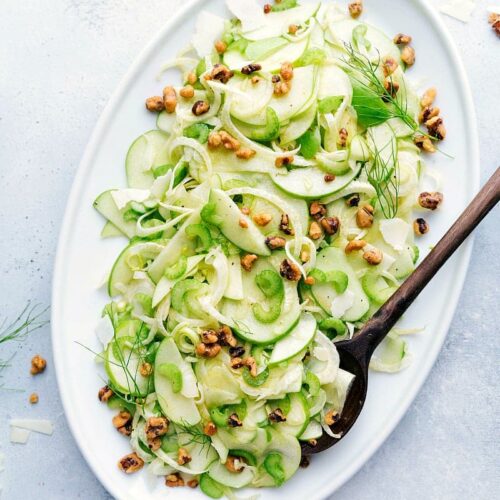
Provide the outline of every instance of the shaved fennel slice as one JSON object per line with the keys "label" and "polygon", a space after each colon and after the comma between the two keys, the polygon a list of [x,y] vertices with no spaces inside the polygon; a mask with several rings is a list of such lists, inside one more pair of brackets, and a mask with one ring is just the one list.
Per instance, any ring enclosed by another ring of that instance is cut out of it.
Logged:
{"label": "shaved fennel slice", "polygon": [[308,363],[308,369],[317,376],[320,381],[321,385],[332,383],[336,379],[340,362],[340,358],[334,343],[329,340],[319,329],[316,334],[312,350],[312,355]]}
{"label": "shaved fennel slice", "polygon": [[374,353],[370,362],[370,368],[376,371],[390,373],[400,372],[411,364],[412,357],[408,350],[407,342],[393,332],[390,332],[387,336],[377,348]]}

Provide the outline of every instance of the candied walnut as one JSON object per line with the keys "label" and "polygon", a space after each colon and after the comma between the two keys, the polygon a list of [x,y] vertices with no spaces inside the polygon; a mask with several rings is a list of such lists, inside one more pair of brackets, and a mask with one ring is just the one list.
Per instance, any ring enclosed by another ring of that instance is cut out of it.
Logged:
{"label": "candied walnut", "polygon": [[163,100],[164,99],[160,96],[153,96],[148,98],[147,97],[145,104],[148,111],[156,112],[160,112],[164,110],[165,108]]}
{"label": "candied walnut", "polygon": [[32,358],[31,363],[31,367],[30,371],[31,375],[36,375],[41,373],[45,371],[47,363],[45,359],[39,355],[36,355]]}
{"label": "candied walnut", "polygon": [[383,259],[383,254],[379,249],[373,248],[369,248],[371,249],[365,250],[363,252],[363,258],[371,265],[377,265],[381,263]]}
{"label": "candied walnut", "polygon": [[180,475],[179,473],[174,473],[166,476],[165,484],[169,487],[182,487],[185,485],[184,481]]}
{"label": "candied walnut", "polygon": [[235,138],[225,131],[220,131],[219,134],[221,138],[221,141],[224,147],[229,150],[235,151],[239,149],[240,147],[240,142]]}
{"label": "candied walnut", "polygon": [[192,458],[189,454],[186,449],[182,447],[178,449],[177,456],[177,463],[180,465],[184,465],[190,462],[191,462]]}
{"label": "candied walnut", "polygon": [[406,46],[402,49],[401,54],[401,59],[406,65],[410,67],[414,65],[416,58],[416,56],[414,48],[410,46]]}
{"label": "candied walnut", "polygon": [[340,227],[340,221],[337,217],[333,216],[334,217],[326,217],[322,219],[321,220],[321,225],[326,234],[331,235],[333,235],[337,233]]}
{"label": "candied walnut", "polygon": [[241,210],[242,213],[246,215],[249,215],[250,213],[250,209],[247,207],[242,207]]}
{"label": "candied walnut", "polygon": [[352,18],[356,19],[362,14],[363,10],[363,4],[362,0],[356,0],[350,3],[349,3],[348,7],[349,13]]}
{"label": "candied walnut", "polygon": [[218,132],[212,132],[209,134],[208,141],[208,146],[211,148],[216,148],[222,145],[222,138],[220,133]]}
{"label": "candied walnut", "polygon": [[144,465],[144,461],[137,455],[138,454],[134,452],[125,456],[118,462],[118,466],[121,470],[127,474],[133,473],[141,469]]}
{"label": "candied walnut", "polygon": [[263,7],[264,14],[269,14],[272,10],[272,6],[269,4],[265,4]]}
{"label": "candied walnut", "polygon": [[280,81],[279,81],[274,84],[274,95],[279,97],[288,94],[291,89],[291,87],[290,82]]}
{"label": "candied walnut", "polygon": [[314,221],[310,224],[308,235],[309,233],[309,237],[313,240],[317,240],[321,237],[323,233],[322,232],[321,227],[318,222]]}
{"label": "candied walnut", "polygon": [[202,343],[201,343],[196,346],[196,354],[201,357],[210,358],[212,358],[218,355],[221,350],[221,346],[218,344],[209,344],[209,345]]}
{"label": "candied walnut", "polygon": [[217,40],[214,44],[214,48],[215,48],[218,54],[223,54],[227,49],[227,45],[224,41],[220,40]]}
{"label": "candied walnut", "polygon": [[298,266],[292,262],[288,259],[284,259],[280,266],[280,275],[286,279],[290,281],[299,281],[301,277],[301,272]]}
{"label": "candied walnut", "polygon": [[329,409],[325,415],[324,420],[326,425],[331,426],[338,422],[340,418],[340,414],[336,411],[332,409]]}
{"label": "candied walnut", "polygon": [[352,240],[346,245],[345,249],[345,253],[348,254],[352,253],[354,251],[360,250],[364,248],[367,244],[366,241],[362,240]]}
{"label": "candied walnut", "polygon": [[230,364],[231,368],[238,370],[244,366],[243,359],[240,357],[235,357],[231,359]]}
{"label": "candied walnut", "polygon": [[412,37],[408,35],[401,33],[400,33],[396,35],[393,40],[394,44],[401,45],[407,45],[412,42]]}
{"label": "candied walnut", "polygon": [[213,330],[206,330],[201,333],[201,338],[204,344],[213,344],[217,343],[219,339],[216,332]]}
{"label": "candied walnut", "polygon": [[220,345],[225,346],[235,347],[237,345],[237,341],[233,334],[233,333],[230,327],[226,325],[222,325],[219,329],[217,333],[219,340]]}
{"label": "candied walnut", "polygon": [[148,446],[152,451],[156,451],[160,449],[162,441],[160,437],[157,437],[151,440],[148,440]]}
{"label": "candied walnut", "polygon": [[240,345],[237,345],[233,347],[230,347],[229,352],[230,356],[233,358],[241,357],[244,356],[245,352],[245,348],[244,347]]}
{"label": "candied walnut", "polygon": [[500,15],[496,14],[496,22],[495,20],[492,24],[492,28],[495,32],[497,36],[500,36]]}
{"label": "candied walnut", "polygon": [[285,62],[281,64],[280,75],[283,81],[288,81],[292,80],[294,75],[293,71],[293,67],[291,63],[289,62]]}
{"label": "candied walnut", "polygon": [[443,195],[439,192],[423,192],[419,194],[418,201],[419,205],[424,208],[431,210],[436,210],[443,200]]}
{"label": "candied walnut", "polygon": [[215,64],[210,74],[210,79],[219,81],[225,85],[234,75],[233,71],[232,71],[226,66],[222,64]]}
{"label": "candied walnut", "polygon": [[240,159],[248,160],[252,158],[252,157],[256,155],[256,151],[250,148],[241,148],[236,151],[236,156]]}
{"label": "candied walnut", "polygon": [[107,402],[114,394],[113,392],[108,385],[106,385],[100,389],[98,393],[98,397],[99,401],[103,402]]}
{"label": "candied walnut", "polygon": [[310,464],[310,456],[302,455],[301,458],[299,466],[302,468],[307,468]]}
{"label": "candied walnut", "polygon": [[251,82],[254,86],[255,85],[261,81],[261,78],[258,76],[253,76],[251,80]]}
{"label": "candied walnut", "polygon": [[203,433],[208,436],[212,436],[216,434],[217,430],[217,428],[215,424],[213,422],[209,421],[209,422],[205,424],[203,429]]}
{"label": "candied walnut", "polygon": [[382,69],[385,77],[387,77],[391,75],[397,70],[398,66],[398,65],[397,61],[393,58],[389,56],[382,58]]}
{"label": "candied walnut", "polygon": [[257,377],[257,364],[254,358],[250,356],[242,360],[243,365],[249,368],[250,375],[253,377]]}
{"label": "candied walnut", "polygon": [[168,432],[169,422],[167,418],[163,417],[150,417],[147,422],[145,429],[145,433],[148,440],[151,440],[157,437],[160,437],[164,435]]}
{"label": "candied walnut", "polygon": [[419,114],[419,123],[424,123],[440,114],[440,108],[436,107],[428,106],[424,108],[423,108]]}
{"label": "candied walnut", "polygon": [[276,158],[275,162],[275,166],[278,168],[285,166],[285,167],[292,164],[294,160],[294,156],[283,156],[285,157],[280,157]]}
{"label": "candied walnut", "polygon": [[273,217],[269,214],[265,213],[258,213],[260,214],[256,214],[252,217],[255,223],[260,226],[265,226],[271,222],[272,218]]}
{"label": "candied walnut", "polygon": [[421,149],[426,152],[432,153],[436,152],[436,149],[433,144],[430,138],[426,136],[420,135],[418,135],[414,137],[414,143]]}
{"label": "candied walnut", "polygon": [[317,444],[317,440],[313,438],[313,439],[308,440],[308,444],[313,447],[315,447]]}
{"label": "candied walnut", "polygon": [[315,284],[315,280],[312,276],[308,276],[304,281],[305,284],[311,286]]}
{"label": "candied walnut", "polygon": [[295,35],[299,29],[299,26],[295,24],[290,24],[288,28],[288,33],[292,35]]}
{"label": "candied walnut", "polygon": [[194,93],[194,88],[190,85],[186,85],[186,86],[182,88],[179,92],[180,96],[184,98],[189,99],[193,97],[195,92]]}
{"label": "candied walnut", "polygon": [[427,89],[424,93],[420,101],[420,104],[422,108],[424,108],[432,105],[436,97],[437,93],[437,92],[436,88],[432,87],[432,88]]}
{"label": "candied walnut", "polygon": [[348,136],[348,132],[346,128],[341,128],[339,131],[338,141],[337,142],[340,147],[345,147],[347,146]]}
{"label": "candied walnut", "polygon": [[237,414],[238,413],[232,413],[229,417],[227,422],[228,426],[233,428],[237,427],[241,427],[243,425]]}
{"label": "candied walnut", "polygon": [[280,221],[279,228],[284,234],[289,235],[295,235],[294,231],[292,227],[290,227],[290,223],[289,216],[286,214],[282,214],[281,217]]}
{"label": "candied walnut", "polygon": [[196,73],[192,72],[191,72],[187,74],[186,82],[190,85],[194,85],[197,81],[198,79]]}
{"label": "candied walnut", "polygon": [[227,459],[225,463],[225,466],[229,472],[235,473],[239,473],[243,471],[244,467],[244,463],[241,459],[240,457],[236,457],[234,456],[228,455]]}
{"label": "candied walnut", "polygon": [[[391,79],[386,79],[384,82],[384,87],[388,95],[389,95],[394,98],[399,90],[400,86],[399,83]],[[388,101],[387,96],[383,97],[383,101]]]}
{"label": "candied walnut", "polygon": [[270,236],[272,237],[267,237],[265,241],[266,245],[272,250],[281,249],[279,248],[284,248],[286,244],[286,240],[284,238],[277,236]]}
{"label": "candied walnut", "polygon": [[346,205],[350,207],[356,207],[359,205],[360,199],[360,195],[358,194],[353,194],[346,199]]}
{"label": "candied walnut", "polygon": [[335,180],[336,176],[332,174],[325,174],[324,177],[324,181],[328,183],[333,182]]}
{"label": "candied walnut", "polygon": [[256,63],[252,63],[245,66],[241,69],[241,73],[247,75],[249,75],[262,69],[262,65]]}
{"label": "candied walnut", "polygon": [[149,377],[153,372],[153,368],[151,364],[147,362],[143,362],[145,363],[141,363],[139,370],[141,376],[145,377]]}
{"label": "candied walnut", "polygon": [[244,218],[240,218],[239,222],[239,226],[242,228],[247,229],[249,226],[248,221]]}
{"label": "candied walnut", "polygon": [[439,140],[444,140],[446,136],[446,129],[444,126],[442,118],[438,116],[434,117],[425,122],[425,126],[427,127],[429,135]]}
{"label": "candied walnut", "polygon": [[414,232],[417,236],[421,236],[425,234],[429,231],[429,226],[425,219],[421,218],[417,218],[414,222],[413,224]]}
{"label": "candied walnut", "polygon": [[325,216],[327,212],[326,205],[323,204],[317,201],[313,201],[310,206],[309,208],[309,212],[312,217],[317,220]]}
{"label": "candied walnut", "polygon": [[241,258],[240,263],[241,261],[241,266],[247,271],[251,271],[252,268],[254,263],[258,258],[257,255],[253,254],[246,254]]}
{"label": "candied walnut", "polygon": [[359,228],[370,228],[373,224],[374,218],[373,213],[374,215],[374,208],[370,205],[364,205],[357,210],[356,217],[356,222]]}
{"label": "candied walnut", "polygon": [[210,108],[210,104],[206,101],[200,100],[194,103],[192,107],[192,113],[196,116],[200,116],[208,112]]}
{"label": "candied walnut", "polygon": [[283,412],[280,408],[276,408],[275,410],[270,413],[269,412],[268,418],[271,423],[278,423],[285,422],[287,419]]}
{"label": "candied walnut", "polygon": [[300,254],[300,258],[303,263],[308,262],[309,262],[310,258],[310,253],[309,249],[303,249]]}
{"label": "candied walnut", "polygon": [[177,98],[175,89],[171,86],[166,86],[163,90],[163,101],[165,109],[169,113],[174,113],[177,105]]}
{"label": "candied walnut", "polygon": [[188,487],[192,488],[193,489],[197,488],[197,487],[199,483],[197,479],[194,479],[190,480],[186,483]]}
{"label": "candied walnut", "polygon": [[39,397],[37,393],[32,393],[29,398],[30,405],[31,404],[37,404],[39,401]]}

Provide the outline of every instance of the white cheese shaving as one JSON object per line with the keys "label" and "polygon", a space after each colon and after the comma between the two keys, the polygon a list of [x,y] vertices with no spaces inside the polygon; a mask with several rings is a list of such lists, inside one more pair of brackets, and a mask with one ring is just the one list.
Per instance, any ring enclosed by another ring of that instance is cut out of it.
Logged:
{"label": "white cheese shaving", "polygon": [[54,425],[52,421],[44,419],[11,419],[8,424],[12,427],[16,427],[27,430],[48,435],[52,435],[54,430]]}
{"label": "white cheese shaving", "polygon": [[255,0],[226,0],[227,7],[235,17],[241,21],[243,32],[254,30],[264,25],[266,21],[262,6],[260,6]]}
{"label": "white cheese shaving", "polygon": [[447,0],[445,4],[439,5],[439,10],[443,13],[449,16],[466,23],[470,21],[472,13],[475,9],[476,5],[474,0]]}
{"label": "white cheese shaving", "polygon": [[114,335],[114,329],[108,314],[100,319],[95,329],[96,336],[103,346],[105,349],[108,344],[112,339]]}
{"label": "white cheese shaving", "polygon": [[397,251],[399,252],[403,250],[405,244],[410,230],[410,225],[403,220],[398,218],[383,220],[380,223],[380,231],[385,241]]}
{"label": "white cheese shaving", "polygon": [[192,45],[200,57],[204,57],[211,54],[216,40],[220,39],[225,27],[225,23],[224,19],[206,11],[202,11],[197,19],[195,32],[192,39]]}
{"label": "white cheese shaving", "polygon": [[347,289],[344,293],[336,297],[332,300],[331,309],[331,313],[333,317],[340,318],[353,306],[354,302],[354,297],[355,297],[354,293]]}
{"label": "white cheese shaving", "polygon": [[28,440],[31,433],[29,430],[24,429],[17,427],[12,427],[11,425],[10,432],[10,442],[16,444],[26,444]]}
{"label": "white cheese shaving", "polygon": [[141,202],[145,201],[150,195],[150,191],[145,189],[126,188],[128,189],[112,190],[111,195],[118,209],[120,210],[125,207],[128,203],[132,201]]}

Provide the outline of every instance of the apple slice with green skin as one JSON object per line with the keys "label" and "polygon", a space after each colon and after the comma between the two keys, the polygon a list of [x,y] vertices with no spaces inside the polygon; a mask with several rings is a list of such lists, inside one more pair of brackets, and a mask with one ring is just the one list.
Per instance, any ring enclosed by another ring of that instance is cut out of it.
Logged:
{"label": "apple slice with green skin", "polygon": [[132,188],[139,188],[148,189],[153,183],[155,178],[152,169],[156,167],[164,165],[168,163],[168,144],[167,140],[168,136],[163,132],[159,130],[152,130],[141,135],[133,142],[128,151],[126,158],[125,164],[128,186]]}
{"label": "apple slice with green skin", "polygon": [[306,348],[312,340],[316,332],[316,319],[310,314],[303,314],[297,324],[287,335],[287,336],[277,342],[272,352],[269,362],[270,366],[275,365],[292,358]]}
{"label": "apple slice with green skin", "polygon": [[[286,421],[274,424],[274,427],[283,433],[289,434],[296,437],[300,436],[308,426],[310,418],[308,404],[304,395],[300,392],[294,393],[288,395],[290,402],[290,408],[286,415]],[[270,404],[271,408],[274,405]]]}
{"label": "apple slice with green skin", "polygon": [[286,174],[276,174],[272,176],[273,182],[284,191],[294,197],[305,199],[312,199],[317,200],[333,194],[345,188],[348,184],[354,180],[359,173],[361,166],[356,167],[356,169],[342,175],[336,176],[334,180],[330,182],[325,181],[325,172],[319,168],[314,167],[297,168],[290,171]]}
{"label": "apple slice with green skin", "polygon": [[214,210],[214,216],[218,218],[221,222],[218,227],[225,237],[238,247],[247,252],[263,256],[267,256],[271,253],[265,242],[265,237],[250,218],[242,213],[238,207],[226,193],[218,189],[212,189],[209,198],[209,203],[213,204]]}
{"label": "apple slice with green skin", "polygon": [[183,396],[184,388],[179,392],[175,392],[171,380],[163,374],[160,368],[163,365],[172,364],[178,367],[182,374],[183,387],[188,378],[195,383],[196,379],[190,364],[184,361],[174,341],[170,338],[166,338],[160,345],[157,352],[155,361],[154,384],[159,403],[164,413],[171,421],[185,425],[196,425],[201,419],[200,414],[192,397]]}
{"label": "apple slice with green skin", "polygon": [[137,320],[129,320],[120,324],[115,333],[112,340],[108,345],[104,355],[104,366],[107,374],[110,380],[116,388],[125,394],[130,394],[136,396],[143,396],[154,390],[153,386],[148,377],[143,377],[139,371],[139,366],[143,361],[140,355],[132,349],[126,347],[125,342],[129,343],[133,345],[136,341],[137,332],[141,327],[141,321]]}
{"label": "apple slice with green skin", "polygon": [[93,203],[94,208],[126,236],[130,239],[134,237],[136,233],[136,221],[125,221],[119,209],[118,209],[112,196],[112,190],[108,190],[100,194]]}

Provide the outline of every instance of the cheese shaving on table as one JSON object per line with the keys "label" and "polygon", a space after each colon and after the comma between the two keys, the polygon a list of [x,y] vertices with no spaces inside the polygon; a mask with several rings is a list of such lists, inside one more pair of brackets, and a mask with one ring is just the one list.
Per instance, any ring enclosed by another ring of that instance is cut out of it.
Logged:
{"label": "cheese shaving on table", "polygon": [[11,428],[18,428],[27,430],[48,435],[52,435],[54,430],[54,425],[52,421],[44,419],[12,419],[8,422]]}
{"label": "cheese shaving on table", "polygon": [[472,13],[476,7],[475,0],[447,0],[447,2],[443,4],[438,7],[441,12],[449,16],[466,23],[470,21]]}
{"label": "cheese shaving on table", "polygon": [[31,431],[24,429],[16,427],[11,426],[10,431],[10,442],[16,444],[26,444],[28,440],[31,433]]}

